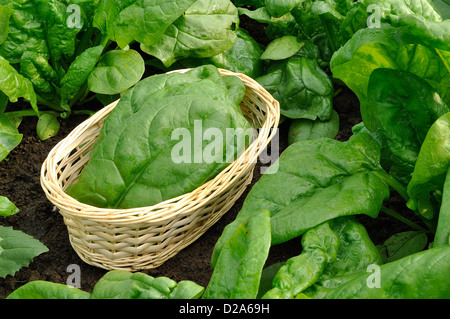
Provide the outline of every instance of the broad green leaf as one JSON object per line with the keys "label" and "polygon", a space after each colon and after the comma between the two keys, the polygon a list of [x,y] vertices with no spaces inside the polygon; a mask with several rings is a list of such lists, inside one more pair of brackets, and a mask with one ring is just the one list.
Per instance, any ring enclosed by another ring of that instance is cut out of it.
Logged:
{"label": "broad green leaf", "polygon": [[326,221],[337,217],[360,214],[364,214],[374,217],[378,215],[382,203],[389,195],[388,186],[378,178],[377,172],[382,170],[379,163],[380,152],[378,144],[367,134],[358,134],[346,142],[342,142],[330,139],[321,139],[300,141],[291,145],[281,154],[280,158],[267,169],[262,177],[252,188],[244,202],[241,210],[234,221],[225,228],[214,249],[212,260],[213,266],[225,242],[236,227],[246,218],[263,209],[270,210],[271,216],[272,244],[278,244],[301,235],[308,230]]}
{"label": "broad green leaf", "polygon": [[205,291],[203,298],[208,299],[254,299],[257,295],[263,267],[268,256],[270,245],[270,212],[266,210],[257,213],[245,220],[235,229],[233,233],[227,241],[215,265],[214,270],[209,283]]}
{"label": "broad green leaf", "polygon": [[333,109],[331,119],[327,121],[321,121],[318,119],[314,121],[309,120],[305,119],[293,119],[289,127],[288,138],[288,143],[292,144],[298,141],[305,140],[309,140],[323,138],[335,138],[339,131],[339,115]]}
{"label": "broad green leaf", "polygon": [[94,18],[94,25],[100,29],[103,34],[107,34],[109,38],[117,42],[121,48],[124,48],[134,40],[145,45],[150,46],[158,42],[169,26],[185,13],[188,8],[196,2],[195,0],[127,0],[101,0],[96,10]]}
{"label": "broad green leaf", "polygon": [[169,26],[159,41],[152,45],[141,44],[141,49],[145,52],[157,58],[163,62],[164,66],[168,67],[178,60],[187,57],[205,58],[214,56],[231,48],[237,40],[236,31],[238,27],[239,19],[237,9],[230,0],[198,0],[185,11],[183,15]]}
{"label": "broad green leaf", "polygon": [[216,67],[226,69],[238,73],[243,73],[253,78],[255,78],[262,75],[264,71],[264,63],[260,58],[263,51],[258,43],[243,29],[239,28],[236,32],[237,40],[233,47],[221,53],[210,58],[202,59],[189,59],[182,60],[182,64],[186,66],[186,64],[196,66],[209,63],[215,65]]}
{"label": "broad green leaf", "polygon": [[425,46],[421,40],[416,37],[412,37],[407,28],[394,28],[390,26],[383,26],[379,28],[367,28],[359,31],[339,50],[334,54],[330,64],[333,76],[342,80],[357,96],[361,105],[361,114],[366,127],[372,131],[376,129],[376,121],[367,98],[368,83],[372,72],[378,68],[387,68],[408,71],[426,80],[439,94],[448,105],[450,101],[449,89],[450,85],[450,70],[446,67],[449,57],[445,53],[440,55],[434,48]]}
{"label": "broad green leaf", "polygon": [[10,7],[6,6],[1,6],[0,4],[0,45],[5,41],[8,35],[9,29],[9,22],[10,16],[12,11]]}
{"label": "broad green leaf", "polygon": [[36,131],[37,129],[37,134],[42,141],[43,141],[56,135],[58,132],[60,128],[60,124],[58,120],[56,115],[50,114],[42,114],[39,118],[37,124]]}
{"label": "broad green leaf", "polygon": [[265,6],[270,14],[274,17],[278,18],[288,13],[294,9],[297,6],[306,1],[307,0],[265,0],[264,2]]}
{"label": "broad green leaf", "polygon": [[20,74],[19,74],[15,68],[11,66],[7,60],[0,56],[0,90],[8,97],[11,102],[17,102],[19,98],[23,98],[29,101],[36,112],[37,110],[37,100],[36,95],[31,82]]}
{"label": "broad green leaf", "polygon": [[384,261],[384,263],[391,262],[396,260],[421,251],[425,248],[428,241],[427,237],[425,233],[421,231],[408,231],[395,234],[386,240],[379,248],[382,254]]}
{"label": "broad green leaf", "polygon": [[438,12],[443,19],[450,19],[450,1],[448,0],[431,0],[431,1],[435,7],[437,12]]}
{"label": "broad green leaf", "polygon": [[28,265],[36,256],[48,251],[46,246],[36,239],[20,231],[11,229],[13,228],[0,226],[0,277],[4,278],[8,275],[14,275],[14,273],[23,267]]}
{"label": "broad green leaf", "polygon": [[0,216],[2,216],[4,217],[13,215],[19,212],[19,210],[7,197],[1,196],[0,197]]}
{"label": "broad green leaf", "polygon": [[140,54],[134,50],[130,49],[128,50],[112,50],[103,55],[95,68],[93,69],[88,78],[88,86],[91,91],[96,93],[113,95],[124,92],[139,81],[144,73],[145,69],[144,61]]}
{"label": "broad green leaf", "polygon": [[71,25],[67,22],[70,14],[70,10],[67,10],[67,5],[65,1],[55,0],[35,0],[33,1],[34,12],[41,21],[42,21],[46,35],[46,39],[52,59],[57,60],[61,59],[63,55],[70,56],[74,54],[77,37],[77,35],[80,31],[82,27],[81,25]]}
{"label": "broad green leaf", "polygon": [[6,299],[90,299],[90,293],[81,290],[75,287],[70,286],[62,284],[37,280],[39,281],[35,281],[29,282],[12,292]]}
{"label": "broad green leaf", "polygon": [[[448,299],[450,295],[450,286],[447,281],[450,276],[450,247],[448,246],[437,247],[421,252],[410,255],[401,259],[365,270],[355,274],[348,275],[347,278],[343,278],[343,284],[329,288],[325,287],[323,289],[319,286],[319,298],[324,299]],[[312,294],[308,296],[315,298]]]}
{"label": "broad green leaf", "polygon": [[[210,65],[196,68],[184,74],[177,73],[154,75],[143,80],[125,93],[116,107],[106,119],[88,164],[83,170],[77,183],[66,189],[69,194],[82,202],[99,207],[118,208],[148,206],[190,192],[214,176],[233,161],[243,150],[247,143],[243,141],[251,130],[250,125],[241,112],[239,104],[245,93],[245,87],[241,80],[234,76],[223,78],[215,67]],[[234,134],[226,134],[229,129],[237,129]]]}
{"label": "broad green leaf", "polygon": [[387,19],[393,16],[403,16],[414,15],[419,16],[429,21],[442,21],[441,17],[436,11],[433,7],[428,0],[365,0],[364,3],[366,6],[375,5],[379,7],[380,13],[382,18]]}
{"label": "broad green leaf", "polygon": [[78,56],[70,66],[67,72],[61,81],[61,107],[68,111],[69,109],[68,102],[75,97],[77,93],[83,86],[87,81],[89,76],[100,58],[104,48],[101,44],[87,49]]}
{"label": "broad green leaf", "polygon": [[386,152],[392,162],[391,173],[405,184],[409,182],[422,144],[431,125],[441,116],[450,111],[449,107],[443,102],[431,86],[426,81],[410,72],[379,68],[373,71],[370,77],[368,87],[368,101],[373,115],[376,120],[380,132],[384,137],[386,149],[382,149],[382,152]]}
{"label": "broad green leaf", "polygon": [[193,282],[189,281],[181,281],[177,283],[171,279],[166,277],[159,277],[155,278],[146,274],[139,272],[134,273],[120,270],[113,270],[105,274],[95,285],[92,292],[91,299],[195,299],[199,298],[204,290],[204,288]]}
{"label": "broad green leaf", "polygon": [[63,109],[59,107],[60,101],[59,96],[56,89],[59,85],[59,79],[56,72],[49,63],[46,56],[33,52],[25,52],[22,56],[20,62],[20,72],[22,75],[30,80],[36,93],[42,98],[49,102],[48,104],[57,110],[62,111]]}
{"label": "broad green leaf", "polygon": [[272,65],[264,75],[256,79],[262,86],[272,94],[274,98],[280,102],[281,114],[289,118],[301,118],[313,120],[317,118],[323,121],[330,120],[332,111],[332,100],[334,93],[333,85],[329,77],[319,66],[315,60],[303,57],[294,57],[286,61],[281,61]]}
{"label": "broad green leaf", "polygon": [[380,254],[370,239],[365,228],[353,217],[341,217],[329,221],[307,231],[302,238],[302,253],[298,256],[291,258],[275,277],[273,284],[275,288],[264,297],[275,297],[290,298],[297,297],[301,291],[306,295],[312,295],[317,298],[315,294],[316,289],[330,288],[343,283],[342,279],[350,274],[359,272],[366,269],[370,265],[383,263]]}
{"label": "broad green leaf", "polygon": [[445,179],[450,163],[450,145],[449,141],[450,135],[450,113],[447,113],[434,122],[428,132],[420,150],[414,169],[412,176],[407,188],[408,193],[411,199],[407,204],[413,209],[418,209],[421,214],[427,218],[431,218],[434,213],[430,196],[432,191],[442,191]]}
{"label": "broad green leaf", "polygon": [[450,187],[450,179],[449,175],[450,169],[449,169],[446,176],[445,181],[443,188],[442,195],[442,203],[440,208],[438,220],[437,227],[433,244],[434,248],[435,247],[443,245],[450,245],[450,210],[449,203],[450,197],[449,193]]}
{"label": "broad green leaf", "polygon": [[20,144],[23,136],[24,135],[20,134],[16,126],[6,114],[0,114],[0,161],[4,160],[13,149]]}
{"label": "broad green leaf", "polygon": [[326,222],[311,229],[304,234],[302,238],[302,253],[298,256],[288,259],[285,265],[280,268],[275,276],[272,284],[273,288],[266,293],[262,298],[271,299],[279,298],[288,299],[292,299],[308,287],[317,281],[327,264],[335,261],[340,243],[339,237],[331,230],[329,224]]}
{"label": "broad green leaf", "polygon": [[283,36],[285,37],[278,38],[269,43],[264,51],[261,56],[261,60],[281,60],[286,59],[291,57],[300,50],[304,46],[304,42],[300,41],[294,36]]}

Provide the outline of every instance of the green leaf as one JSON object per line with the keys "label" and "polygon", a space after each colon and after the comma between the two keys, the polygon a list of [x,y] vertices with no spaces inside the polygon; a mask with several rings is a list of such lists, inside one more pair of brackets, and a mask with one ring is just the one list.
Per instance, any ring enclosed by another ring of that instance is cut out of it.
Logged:
{"label": "green leaf", "polygon": [[317,118],[323,121],[330,120],[332,111],[332,101],[334,93],[333,85],[329,77],[319,66],[316,60],[303,57],[293,57],[291,59],[273,64],[263,76],[257,78],[256,80],[280,102],[281,114],[289,118],[301,118],[313,120]]}
{"label": "green leaf", "polygon": [[42,98],[49,102],[47,106],[49,106],[59,111],[64,110],[59,107],[59,96],[56,89],[59,85],[59,79],[57,74],[50,64],[45,56],[34,52],[25,52],[22,56],[20,62],[20,72],[22,75],[30,80],[36,93]]}
{"label": "green leaf", "polygon": [[386,148],[381,151],[386,152],[392,161],[391,174],[406,184],[409,182],[422,144],[431,125],[441,116],[450,111],[449,107],[443,102],[431,86],[426,81],[410,72],[379,68],[373,71],[370,77],[368,87],[368,102],[372,113],[384,138]]}
{"label": "green leaf", "polygon": [[67,72],[61,81],[61,105],[65,110],[69,111],[68,101],[74,98],[78,92],[83,86],[87,81],[89,76],[94,69],[102,53],[104,48],[101,44],[87,49],[80,54],[74,61],[70,66]]}
{"label": "green leaf", "polygon": [[283,36],[285,37],[278,38],[269,43],[260,58],[263,60],[281,60],[286,59],[291,57],[300,50],[304,46],[304,42],[300,41],[294,36]]}
{"label": "green leaf", "polygon": [[450,113],[447,113],[434,122],[428,132],[420,150],[411,179],[407,187],[407,191],[411,199],[408,205],[413,209],[418,209],[423,216],[430,219],[434,213],[431,203],[430,193],[434,191],[442,191],[445,179],[450,163],[450,145],[449,141],[450,133]]}
{"label": "green leaf", "polygon": [[12,11],[10,7],[0,5],[0,45],[5,41],[8,35],[9,29],[9,21],[11,14]]}
{"label": "green leaf", "polygon": [[331,119],[327,121],[322,121],[318,120],[313,121],[305,119],[296,119],[292,120],[289,127],[288,138],[288,143],[292,144],[298,141],[305,140],[310,140],[322,138],[335,138],[339,131],[339,115],[333,109]]}
{"label": "green leaf", "polygon": [[144,61],[140,54],[134,50],[131,49],[127,50],[115,50],[109,51],[104,55],[102,57],[95,68],[91,72],[88,79],[88,88],[95,93],[108,94],[112,95],[124,92],[139,81],[144,73],[145,69]]}
{"label": "green leaf", "polygon": [[33,237],[26,234],[21,231],[13,230],[12,227],[6,227],[0,226],[0,277],[4,278],[8,275],[14,275],[14,273],[23,267],[28,265],[36,256],[48,251],[47,247]]}
{"label": "green leaf", "polygon": [[353,137],[347,142],[342,142],[330,139],[321,139],[300,141],[291,145],[283,152],[278,160],[267,169],[262,177],[252,188],[244,202],[241,210],[234,221],[226,226],[214,249],[212,260],[213,266],[223,246],[233,231],[244,219],[263,209],[268,209],[271,213],[272,244],[278,244],[298,236],[310,229],[326,221],[337,217],[360,214],[364,214],[374,217],[378,215],[383,201],[389,196],[389,187],[379,179],[376,172],[382,172],[379,162],[380,152],[377,142],[368,135],[362,133]]}
{"label": "green leaf", "polygon": [[285,265],[280,268],[275,276],[272,284],[273,288],[266,293],[262,298],[269,299],[279,298],[292,299],[308,287],[317,281],[328,263],[334,262],[337,256],[337,252],[340,244],[339,237],[330,228],[329,224],[326,222],[316,227],[311,229],[304,234],[302,238],[302,253],[298,256],[288,259]]}
{"label": "green leaf", "polygon": [[449,205],[450,195],[450,169],[449,169],[446,176],[445,181],[443,188],[442,195],[442,203],[440,208],[438,220],[437,227],[433,244],[434,248],[435,247],[443,245],[450,245],[450,209]]}
{"label": "green leaf", "polygon": [[37,128],[37,134],[42,141],[43,141],[56,135],[58,132],[60,128],[60,124],[57,118],[57,115],[49,114],[42,114],[39,118],[38,120],[36,130]]}
{"label": "green leaf", "polygon": [[408,231],[395,234],[386,240],[379,248],[383,254],[384,263],[388,263],[407,256],[421,251],[425,248],[428,241],[427,237],[425,233],[420,231]]}
{"label": "green leaf", "polygon": [[239,21],[236,7],[228,0],[198,0],[192,6],[187,9],[183,15],[167,28],[164,34],[158,42],[152,45],[141,44],[141,49],[145,52],[161,60],[167,68],[177,60],[188,57],[205,58],[214,56],[231,48],[237,40],[236,31]]}
{"label": "green leaf", "polygon": [[9,216],[13,215],[19,212],[19,210],[7,197],[1,196],[0,197],[0,216],[6,217]]}
{"label": "green leaf", "polygon": [[30,102],[32,107],[37,113],[37,100],[36,95],[31,82],[20,74],[18,73],[16,69],[11,66],[7,60],[0,56],[0,91],[7,95],[11,102],[17,102],[20,97],[24,98]]}
{"label": "green leaf", "polygon": [[124,48],[134,40],[145,45],[150,46],[158,42],[169,26],[185,13],[188,8],[196,2],[195,0],[130,0],[126,1],[122,0],[101,0],[96,10],[94,18],[94,25],[100,29],[103,34],[107,34],[109,38],[117,42],[121,48]]}
{"label": "green leaf", "polygon": [[258,212],[249,218],[245,220],[235,229],[233,233],[227,241],[219,256],[209,283],[205,291],[203,298],[208,299],[253,299],[257,297],[262,270],[268,255],[270,246],[270,214],[268,210]]}
{"label": "green leaf", "polygon": [[0,161],[4,160],[13,149],[20,144],[23,136],[24,135],[20,134],[16,126],[8,116],[4,114],[0,114]]}
{"label": "green leaf", "polygon": [[166,277],[159,277],[155,278],[146,274],[139,272],[134,273],[120,270],[113,270],[105,274],[96,284],[93,289],[91,299],[196,299],[200,297],[204,288],[193,282],[189,281],[180,281],[178,284],[174,281]]}
{"label": "green leaf", "polygon": [[448,279],[450,276],[450,246],[443,246],[433,248],[422,252],[416,253],[386,264],[376,267],[372,270],[365,270],[358,273],[348,275],[347,278],[343,278],[343,284],[329,289],[322,289],[320,296],[323,299],[447,299],[450,295],[450,285],[448,285]]}
{"label": "green leaf", "polygon": [[297,6],[306,1],[304,0],[265,0],[265,6],[270,14],[272,16],[277,18],[282,16],[288,13],[294,9]]}
{"label": "green leaf", "polygon": [[229,49],[210,58],[201,59],[189,58],[179,61],[182,65],[191,67],[206,64],[212,64],[219,68],[222,68],[237,73],[243,73],[253,78],[255,78],[262,75],[264,71],[264,63],[260,58],[263,51],[258,43],[250,36],[246,30],[240,28],[236,31],[237,39],[235,44]]}
{"label": "green leaf", "polygon": [[27,283],[14,291],[9,295],[8,295],[6,299],[90,299],[90,293],[81,290],[75,287],[70,286],[62,284],[44,281],[33,281]]}
{"label": "green leaf", "polygon": [[[83,170],[77,183],[68,187],[67,192],[73,197],[85,203],[99,207],[136,207],[153,205],[162,201],[190,192],[220,172],[242,152],[246,145],[243,140],[251,130],[250,125],[241,112],[239,105],[245,93],[245,86],[239,78],[234,76],[222,77],[215,66],[208,65],[196,68],[183,74],[177,73],[154,75],[141,81],[123,95],[117,106],[105,121],[89,162]],[[205,132],[214,132],[211,143],[202,137]],[[226,134],[226,130],[236,128],[236,134]]]}

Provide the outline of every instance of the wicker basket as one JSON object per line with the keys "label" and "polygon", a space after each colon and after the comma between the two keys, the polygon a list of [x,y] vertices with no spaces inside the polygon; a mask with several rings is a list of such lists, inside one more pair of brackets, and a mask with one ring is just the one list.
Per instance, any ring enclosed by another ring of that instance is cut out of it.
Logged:
{"label": "wicker basket", "polygon": [[[151,206],[131,209],[103,209],[84,204],[67,195],[64,191],[69,185],[75,182],[86,163],[105,118],[115,107],[118,101],[108,105],[78,126],[52,149],[41,167],[41,185],[47,197],[59,210],[67,227],[71,244],[82,260],[91,265],[110,270],[119,269],[135,271],[157,267],[197,239],[229,210],[251,181],[257,157],[274,136],[280,117],[279,103],[263,88],[255,81],[247,76],[220,69],[221,75],[235,75],[241,78],[246,87],[246,92],[241,108],[245,116],[255,127],[259,128],[258,135],[243,154],[213,179],[187,194]],[[175,72],[187,72],[187,69]]]}

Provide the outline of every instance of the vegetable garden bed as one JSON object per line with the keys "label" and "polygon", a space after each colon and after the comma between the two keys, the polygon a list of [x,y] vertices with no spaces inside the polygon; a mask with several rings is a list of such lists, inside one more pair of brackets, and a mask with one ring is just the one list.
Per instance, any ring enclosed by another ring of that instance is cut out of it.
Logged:
{"label": "vegetable garden bed", "polygon": [[[84,1],[79,12],[69,10],[66,1],[55,1],[55,7],[42,0],[0,1],[0,76],[0,125],[2,141],[0,169],[1,222],[0,255],[0,300],[34,280],[76,285],[89,294],[108,271],[84,263],[70,245],[63,218],[46,198],[40,183],[41,166],[52,148],[91,114],[134,88],[142,78],[172,70],[208,64],[246,74],[255,79],[280,102],[283,119],[279,126],[279,163],[264,176],[260,172],[263,163],[258,162],[250,185],[230,210],[200,238],[157,268],[141,271],[155,278],[166,277],[185,285],[177,291],[175,282],[160,279],[160,288],[168,284],[167,292],[158,291],[157,296],[220,298],[244,297],[287,298],[402,298],[450,298],[449,263],[449,152],[447,143],[450,111],[450,5],[447,0],[431,1],[345,1],[204,0],[168,1],[164,23],[146,26],[148,32],[123,26],[135,23],[133,14],[143,14],[144,0],[125,8],[117,8],[114,1],[101,0],[94,16],[94,2]],[[40,240],[40,244],[26,236],[16,240],[36,246],[22,257],[3,246],[8,235],[9,227]],[[21,34],[29,32],[23,20],[34,20],[38,26],[26,46],[17,46]],[[381,281],[369,282],[370,269],[382,275],[388,284],[377,290]],[[432,275],[420,291],[413,280],[422,280],[425,265]],[[133,279],[148,282],[149,296],[156,291],[150,279],[139,274]],[[98,289],[96,296],[114,296],[120,289]],[[250,274],[248,278],[240,278],[243,267]],[[408,268],[410,276],[395,276]],[[245,259],[258,250],[251,264]],[[90,297],[81,291],[78,297]],[[61,289],[59,297],[69,292]],[[13,78],[16,87],[6,80]],[[204,25],[215,26],[202,31]]]}

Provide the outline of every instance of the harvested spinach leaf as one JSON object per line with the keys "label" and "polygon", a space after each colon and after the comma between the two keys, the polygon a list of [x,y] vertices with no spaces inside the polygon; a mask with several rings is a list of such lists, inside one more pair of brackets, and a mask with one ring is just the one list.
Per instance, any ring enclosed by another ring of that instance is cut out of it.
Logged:
{"label": "harvested spinach leaf", "polygon": [[245,92],[245,87],[241,80],[234,76],[222,76],[214,66],[201,66],[183,74],[177,73],[154,75],[140,82],[125,94],[111,114],[107,117],[88,164],[83,170],[77,183],[68,188],[67,193],[84,203],[106,208],[126,208],[148,206],[186,193],[193,190],[213,177],[234,160],[244,149],[252,133],[250,124],[244,117],[239,106]]}

